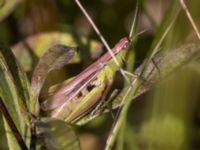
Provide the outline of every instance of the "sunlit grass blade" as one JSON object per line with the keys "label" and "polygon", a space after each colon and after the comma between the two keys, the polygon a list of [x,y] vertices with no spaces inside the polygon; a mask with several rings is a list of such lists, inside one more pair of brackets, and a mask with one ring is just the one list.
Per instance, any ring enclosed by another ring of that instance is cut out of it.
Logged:
{"label": "sunlit grass blade", "polygon": [[23,1],[21,0],[1,0],[0,3],[0,21],[1,21],[6,18],[9,14],[11,14],[19,3]]}

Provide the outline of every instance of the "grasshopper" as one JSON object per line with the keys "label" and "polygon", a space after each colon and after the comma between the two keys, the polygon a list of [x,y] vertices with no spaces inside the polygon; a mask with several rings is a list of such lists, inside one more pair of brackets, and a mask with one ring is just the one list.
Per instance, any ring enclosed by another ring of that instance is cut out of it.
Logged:
{"label": "grasshopper", "polygon": [[[119,68],[115,63],[109,52],[107,52],[95,62],[88,67],[79,74],[73,79],[69,81],[66,85],[64,85],[57,90],[44,101],[41,106],[43,110],[50,111],[52,117],[58,118],[71,123],[76,122],[76,120],[82,117],[86,114],[90,112],[98,103],[102,102],[103,95],[106,94],[113,81],[115,74],[119,69]],[[125,37],[120,40],[114,47],[112,51],[121,66],[122,66],[125,55],[130,44],[129,38]]]}

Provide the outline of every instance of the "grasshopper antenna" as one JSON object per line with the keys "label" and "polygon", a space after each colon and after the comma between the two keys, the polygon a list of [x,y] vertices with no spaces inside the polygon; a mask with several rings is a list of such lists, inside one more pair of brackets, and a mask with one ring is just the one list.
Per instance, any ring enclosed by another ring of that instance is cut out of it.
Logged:
{"label": "grasshopper antenna", "polygon": [[75,0],[76,3],[84,14],[85,16],[88,20],[97,34],[100,38],[103,43],[110,54],[114,61],[117,66],[118,67],[119,67],[121,73],[127,82],[130,83],[129,79],[124,71],[120,66],[119,63],[113,53],[110,47],[103,36],[100,32],[95,24],[92,20],[91,18],[80,2],[79,0]]}
{"label": "grasshopper antenna", "polygon": [[129,37],[129,39],[132,43],[134,41],[135,37],[136,37],[144,33],[150,29],[145,29],[139,32],[134,35],[136,27],[136,23],[139,10],[139,8],[138,1],[137,1],[135,10],[132,23],[130,30]]}
{"label": "grasshopper antenna", "polygon": [[131,27],[129,35],[129,38],[132,42],[134,39],[134,35],[133,34],[136,27],[136,20],[138,13],[138,1],[136,4],[135,12],[133,17],[133,21]]}

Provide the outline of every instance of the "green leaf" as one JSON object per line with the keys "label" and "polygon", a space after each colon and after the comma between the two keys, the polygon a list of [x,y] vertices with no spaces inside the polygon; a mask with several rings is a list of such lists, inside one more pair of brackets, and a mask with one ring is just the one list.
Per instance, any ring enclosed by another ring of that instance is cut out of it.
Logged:
{"label": "green leaf", "polygon": [[23,0],[0,0],[0,21],[1,21],[6,17],[16,8],[17,4],[21,2]]}
{"label": "green leaf", "polygon": [[99,57],[102,51],[102,45],[99,43],[93,40],[89,40],[85,38],[81,37],[80,39],[75,38],[72,34],[68,33],[60,32],[50,32],[46,33],[42,33],[31,36],[27,38],[23,41],[18,43],[12,47],[12,49],[15,55],[22,65],[25,70],[28,71],[34,70],[33,69],[37,62],[39,57],[40,57],[44,54],[47,49],[57,44],[61,44],[66,45],[73,47],[75,47],[79,46],[80,48],[80,53],[77,53],[72,59],[69,63],[78,63],[83,60],[83,59],[88,61],[88,59],[92,58],[93,60]]}
{"label": "green leaf", "polygon": [[35,124],[39,131],[39,136],[40,134],[43,141],[44,141],[44,145],[47,149],[52,150],[80,150],[79,140],[78,139],[71,125],[70,125],[63,121],[57,119],[49,118],[42,118],[41,120],[36,122],[36,124]]}
{"label": "green leaf", "polygon": [[[186,44],[174,49],[172,49],[169,51],[168,51],[157,53],[147,65],[145,70],[142,75],[141,80],[143,80],[143,82],[136,94],[135,97],[139,96],[140,95],[144,92],[150,89],[155,82],[158,81],[165,79],[166,77],[175,72],[186,64],[190,62],[195,59],[199,58],[200,56],[200,45],[197,43],[186,43]],[[139,74],[140,70],[141,72],[141,67],[139,67],[135,72],[135,74]]]}
{"label": "green leaf", "polygon": [[[5,47],[1,42],[0,45],[0,97],[1,97],[6,108],[15,124],[16,127],[20,133],[24,140],[28,144],[30,139],[29,138],[30,133],[28,129],[29,118],[26,105],[27,99],[28,99],[26,94],[28,93],[27,86],[28,82],[26,79],[25,74],[23,74],[22,70],[18,69],[20,68],[12,54],[9,48]],[[7,122],[6,122],[4,118],[4,125],[5,127],[8,144],[9,149],[19,149],[18,145]],[[6,117],[8,116],[3,116]]]}
{"label": "green leaf", "polygon": [[53,70],[62,68],[63,66],[67,64],[69,60],[70,60],[77,49],[78,48],[72,47],[70,47],[62,45],[56,45],[52,47],[51,47],[40,59],[34,71],[31,82],[31,103],[32,113],[33,111],[36,115],[37,114],[39,110],[38,99],[40,92],[48,73]]}
{"label": "green leaf", "polygon": [[4,124],[3,119],[3,117],[1,113],[0,114],[0,149],[8,149],[7,139],[4,137],[6,137],[6,133],[5,129],[3,125]]}
{"label": "green leaf", "polygon": [[30,88],[29,82],[26,75],[24,71],[16,59],[11,50],[2,43],[0,41],[0,51],[3,58],[8,67],[8,69],[10,72],[13,78],[13,81],[17,88],[18,96],[19,96],[21,101],[20,102],[22,101],[24,109],[28,112],[28,106],[30,102],[29,99],[29,86]]}

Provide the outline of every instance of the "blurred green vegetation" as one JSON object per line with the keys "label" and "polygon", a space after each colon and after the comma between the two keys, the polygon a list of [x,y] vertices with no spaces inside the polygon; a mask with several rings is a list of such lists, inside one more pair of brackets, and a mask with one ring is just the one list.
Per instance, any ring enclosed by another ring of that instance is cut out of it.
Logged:
{"label": "blurred green vegetation", "polygon": [[[115,149],[119,150],[124,145],[123,149],[132,150],[193,150],[200,149],[200,111],[199,107],[200,101],[200,76],[199,61],[195,60],[188,64],[184,64],[171,75],[154,86],[151,91],[137,98],[133,102],[129,111],[126,126],[120,133]],[[68,77],[74,76],[94,60],[101,54],[101,46],[98,42],[99,38],[95,33],[83,14],[73,0],[25,0],[17,1],[15,6],[8,8],[6,15],[3,9],[7,4],[15,4],[14,0],[5,0],[5,4],[1,4],[1,0],[0,1],[0,40],[8,44],[16,53],[20,41],[21,43],[32,36],[48,32],[65,33],[73,39],[76,39],[76,43],[67,40],[59,35],[56,38],[60,43],[80,46],[80,49],[88,51],[79,51],[81,63],[70,64],[61,71],[52,72],[48,78],[45,87],[64,80]],[[178,1],[162,0],[139,0],[139,14],[137,17],[137,31],[148,30],[135,40],[134,54],[128,55],[134,57],[135,64],[131,64],[129,70],[134,70],[151,52],[159,43],[168,27],[172,25],[171,29],[159,47],[160,51],[167,51],[180,46],[187,42],[198,42],[197,38],[192,27]],[[108,42],[112,46],[121,38],[128,35],[132,21],[136,4],[136,0],[109,0],[91,1],[82,1],[85,8],[89,13]],[[76,128],[82,148],[86,150],[102,150],[105,146],[105,142],[113,123],[113,119],[110,113],[95,119],[86,125]],[[200,26],[200,8],[200,1],[190,0],[187,5],[198,27]],[[35,53],[36,61],[48,47],[46,45],[51,45],[52,41],[45,42],[45,45],[41,39],[36,41],[34,45],[29,44]],[[2,119],[0,116],[0,136],[5,136],[2,124]],[[86,54],[90,54],[91,47],[97,50],[95,58]],[[36,44],[41,42],[45,48],[38,52]],[[0,149],[5,149],[4,141],[0,140]],[[28,66],[27,72],[30,78],[32,72],[30,66]],[[27,54],[23,60],[18,59],[27,65]],[[23,56],[19,52],[19,56]]]}

